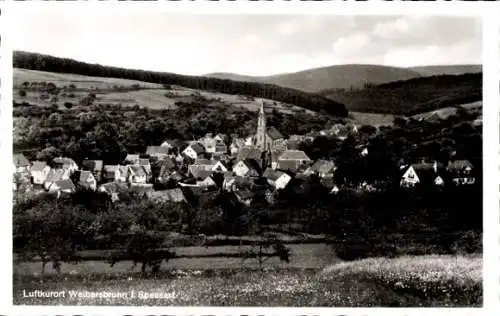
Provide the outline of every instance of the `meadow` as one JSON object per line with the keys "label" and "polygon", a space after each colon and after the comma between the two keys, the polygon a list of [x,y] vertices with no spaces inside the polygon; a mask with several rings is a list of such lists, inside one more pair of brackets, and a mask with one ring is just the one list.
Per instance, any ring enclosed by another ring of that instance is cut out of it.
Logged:
{"label": "meadow", "polygon": [[[433,255],[393,258],[372,258],[349,262],[340,262],[321,268],[292,267],[280,268],[269,265],[262,269],[236,267],[209,269],[171,268],[154,275],[142,275],[136,272],[92,273],[51,275],[41,278],[31,275],[14,274],[14,304],[69,305],[115,305],[212,306],[305,306],[328,307],[414,306],[437,307],[466,306],[482,306],[482,287],[481,283],[482,259],[480,255],[468,256],[437,256]],[[34,290],[53,291],[64,291],[66,297],[50,298],[24,298],[23,294]],[[91,293],[125,293],[126,296],[93,298],[87,297]],[[83,297],[70,297],[70,293],[83,293]]]}

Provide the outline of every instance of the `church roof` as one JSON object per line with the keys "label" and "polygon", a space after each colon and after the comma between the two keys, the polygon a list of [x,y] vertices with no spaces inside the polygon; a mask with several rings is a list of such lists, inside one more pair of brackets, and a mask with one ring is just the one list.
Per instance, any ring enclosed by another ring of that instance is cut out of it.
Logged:
{"label": "church roof", "polygon": [[272,127],[269,128],[267,132],[268,136],[273,140],[282,139],[284,138],[283,134],[280,133],[276,128],[272,126]]}

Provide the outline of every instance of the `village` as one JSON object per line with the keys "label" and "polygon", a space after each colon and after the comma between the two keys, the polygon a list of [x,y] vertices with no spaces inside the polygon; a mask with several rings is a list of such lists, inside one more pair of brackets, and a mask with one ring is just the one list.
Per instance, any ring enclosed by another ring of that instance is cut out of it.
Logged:
{"label": "village", "polygon": [[[154,200],[177,202],[188,202],[184,193],[187,190],[204,193],[224,191],[233,193],[240,202],[249,206],[257,192],[263,193],[268,202],[272,203],[275,194],[291,184],[299,186],[304,181],[314,175],[320,179],[320,183],[332,194],[336,194],[343,188],[334,181],[336,166],[335,161],[319,159],[313,162],[304,151],[296,149],[295,144],[306,139],[313,140],[315,135],[295,135],[285,138],[275,126],[267,127],[263,100],[261,102],[257,123],[257,132],[246,138],[239,138],[233,134],[228,141],[228,136],[223,134],[207,134],[202,138],[194,141],[166,140],[158,146],[150,146],[145,153],[134,153],[128,154],[121,165],[104,165],[102,160],[84,160],[80,167],[73,159],[66,157],[57,157],[49,161],[30,161],[22,154],[14,154],[14,179],[13,188],[18,198],[47,193],[59,195],[74,193],[79,187],[107,193],[113,202],[119,200],[120,193],[133,192]],[[401,187],[412,187],[420,183],[441,186],[448,182],[458,185],[473,184],[475,180],[472,174],[473,166],[468,160],[450,161],[446,166],[435,161],[407,165],[400,163]],[[341,140],[358,132],[356,126],[338,124],[328,131],[320,131],[318,135],[334,135]],[[365,183],[359,185],[358,190],[373,191],[378,189],[373,185]],[[359,155],[368,155],[368,148],[359,148]],[[163,184],[162,190],[155,190],[155,184]]]}

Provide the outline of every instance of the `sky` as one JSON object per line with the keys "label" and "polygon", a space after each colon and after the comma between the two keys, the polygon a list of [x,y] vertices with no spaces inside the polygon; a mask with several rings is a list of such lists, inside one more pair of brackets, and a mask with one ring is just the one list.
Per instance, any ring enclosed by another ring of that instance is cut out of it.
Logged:
{"label": "sky", "polygon": [[74,10],[70,12],[24,11],[16,17],[16,32],[11,41],[13,49],[47,54],[110,66],[170,72],[191,75],[200,75],[215,72],[229,72],[247,75],[267,75],[292,72],[313,68],[341,64],[374,64],[404,67],[428,65],[481,64],[481,20],[477,18],[445,16],[350,16],[316,15],[250,15],[176,14],[160,12],[116,13],[107,12],[86,14]]}

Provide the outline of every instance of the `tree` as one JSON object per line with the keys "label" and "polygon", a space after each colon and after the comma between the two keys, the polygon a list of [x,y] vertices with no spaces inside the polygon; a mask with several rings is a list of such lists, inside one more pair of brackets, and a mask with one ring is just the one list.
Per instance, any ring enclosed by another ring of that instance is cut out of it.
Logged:
{"label": "tree", "polygon": [[27,95],[26,91],[24,90],[20,90],[19,92],[19,96],[22,97],[26,97]]}

